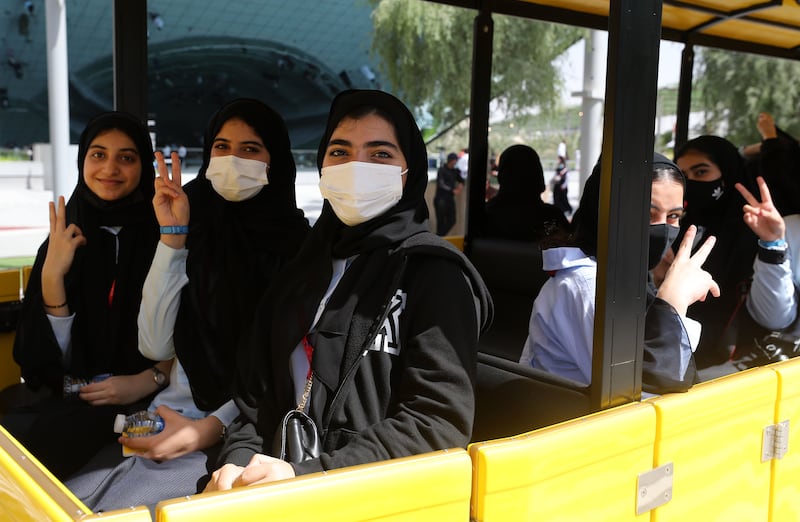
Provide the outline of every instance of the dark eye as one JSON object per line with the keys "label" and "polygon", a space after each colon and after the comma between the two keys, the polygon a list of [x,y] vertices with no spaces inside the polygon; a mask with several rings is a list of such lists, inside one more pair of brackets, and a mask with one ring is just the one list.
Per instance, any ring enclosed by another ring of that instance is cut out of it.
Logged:
{"label": "dark eye", "polygon": [[101,159],[105,157],[105,153],[101,151],[96,151],[90,155],[92,156],[90,157],[97,159]]}

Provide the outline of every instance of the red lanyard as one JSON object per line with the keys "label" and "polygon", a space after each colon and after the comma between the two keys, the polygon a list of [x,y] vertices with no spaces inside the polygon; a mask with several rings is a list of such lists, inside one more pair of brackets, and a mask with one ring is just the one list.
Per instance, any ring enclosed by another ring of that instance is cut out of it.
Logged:
{"label": "red lanyard", "polygon": [[307,335],[302,338],[303,347],[309,364],[309,367],[307,375],[307,379],[311,378],[312,373],[311,364],[312,363],[313,347],[310,343],[308,339]]}
{"label": "red lanyard", "polygon": [[115,289],[116,279],[114,279],[110,288],[108,296],[108,308],[112,308],[114,296]]}

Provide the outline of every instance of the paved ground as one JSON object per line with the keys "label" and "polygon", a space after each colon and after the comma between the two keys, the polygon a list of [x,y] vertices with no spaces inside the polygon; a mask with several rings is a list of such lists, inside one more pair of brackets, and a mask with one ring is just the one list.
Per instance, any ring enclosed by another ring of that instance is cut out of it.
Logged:
{"label": "paved ground", "polygon": [[[27,188],[25,179],[0,177],[0,260],[9,258],[30,257],[35,256],[37,249],[49,233],[48,204],[53,198],[52,190],[44,190],[41,178],[31,180],[31,187]],[[310,221],[315,221],[321,211],[322,201],[318,188],[318,175],[316,171],[304,171],[297,174],[297,203],[305,212]],[[185,176],[186,182],[193,176]]]}

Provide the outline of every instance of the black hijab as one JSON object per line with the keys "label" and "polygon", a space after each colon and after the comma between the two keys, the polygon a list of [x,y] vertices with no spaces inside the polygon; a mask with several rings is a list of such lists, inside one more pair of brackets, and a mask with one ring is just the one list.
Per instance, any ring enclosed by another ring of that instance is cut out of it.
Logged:
{"label": "black hijab", "polygon": [[500,156],[497,175],[500,186],[495,198],[500,197],[512,199],[521,199],[527,202],[536,199],[545,189],[544,175],[540,157],[534,149],[526,145],[516,144],[505,149]]}
{"label": "black hijab", "polygon": [[[41,290],[41,272],[50,240],[44,242],[37,255],[28,285],[14,348],[14,355],[28,384],[35,388],[44,384],[60,393],[64,374],[87,378],[103,373],[122,375],[138,373],[153,363],[139,354],[137,319],[143,283],[148,271],[158,239],[158,227],[152,207],[154,191],[153,151],[147,128],[132,115],[121,112],[106,112],[90,120],[80,137],[78,153],[78,178],[77,185],[66,206],[67,223],[76,223],[86,238],[86,244],[77,249],[72,265],[64,280],[70,311],[75,314],[71,335],[71,356],[68,365],[62,364],[62,357],[43,308]],[[141,174],[138,186],[128,195],[116,201],[105,201],[91,191],[84,180],[84,161],[90,145],[98,135],[113,129],[120,130],[134,142],[141,160]],[[122,227],[117,236],[100,227]]]}
{"label": "black hijab", "polygon": [[491,237],[515,240],[536,242],[545,240],[549,242],[566,235],[569,225],[562,211],[556,207],[542,201],[541,194],[545,188],[543,169],[538,155],[534,149],[525,145],[517,144],[506,148],[500,155],[497,175],[500,186],[497,194],[485,204],[485,221],[482,227],[481,235]]}
{"label": "black hijab", "polygon": [[[598,160],[585,184],[578,209],[575,213],[572,220],[573,234],[573,244],[579,248],[589,257],[597,257],[597,252],[599,213],[600,180],[601,162]],[[660,153],[654,152],[653,156],[652,171],[666,168],[680,172],[678,166]]]}
{"label": "black hijab", "polygon": [[677,249],[686,229],[693,224],[698,227],[696,247],[712,235],[716,237],[716,243],[703,266],[720,286],[721,297],[691,304],[687,313],[690,317],[702,323],[703,329],[696,355],[699,368],[720,362],[728,358],[727,347],[736,342],[738,323],[736,319],[745,295],[757,249],[757,237],[743,221],[742,207],[746,203],[733,185],[739,181],[753,193],[755,188],[746,174],[744,162],[735,146],[726,139],[715,136],[701,136],[686,143],[676,154],[676,160],[691,150],[703,154],[719,167],[724,185],[724,193],[716,207],[716,212],[694,211],[692,201],[687,201],[685,217],[681,220],[681,233],[673,244],[673,249]]}
{"label": "black hijab", "polygon": [[[203,162],[196,179],[188,183],[185,188],[191,206],[190,228],[187,240],[188,255],[186,268],[189,281],[183,290],[174,333],[176,353],[189,378],[195,402],[202,410],[213,410],[229,399],[236,349],[242,331],[249,327],[257,302],[281,267],[293,257],[308,232],[308,222],[296,205],[295,190],[296,169],[286,125],[278,113],[258,100],[238,99],[223,105],[210,119],[204,137]],[[270,154],[269,182],[251,199],[231,203],[215,192],[206,175],[214,140],[223,125],[234,117],[244,121],[259,135]]]}
{"label": "black hijab", "polygon": [[676,250],[685,231],[690,225],[698,226],[698,236],[697,245],[711,235],[715,236],[717,241],[704,266],[711,274],[725,292],[725,288],[730,289],[749,277],[756,250],[756,237],[743,221],[742,210],[745,201],[735,188],[735,183],[741,183],[752,192],[756,189],[746,172],[744,161],[737,149],[731,142],[718,136],[704,135],[689,141],[675,153],[676,160],[691,151],[702,154],[719,167],[724,185],[724,193],[715,206],[715,210],[712,214],[703,209],[698,211],[692,201],[688,200],[689,194],[687,181],[687,196],[686,211],[681,223],[681,234],[674,244]]}

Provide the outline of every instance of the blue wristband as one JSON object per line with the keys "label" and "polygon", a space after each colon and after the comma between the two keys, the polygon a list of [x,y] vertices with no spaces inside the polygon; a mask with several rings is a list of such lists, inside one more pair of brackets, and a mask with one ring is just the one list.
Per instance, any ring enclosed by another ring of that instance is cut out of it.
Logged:
{"label": "blue wristband", "polygon": [[188,234],[190,228],[186,225],[182,225],[180,226],[160,226],[160,234]]}
{"label": "blue wristband", "polygon": [[770,249],[774,249],[785,248],[787,244],[784,238],[780,238],[780,239],[769,241],[758,240],[758,245],[763,248]]}

